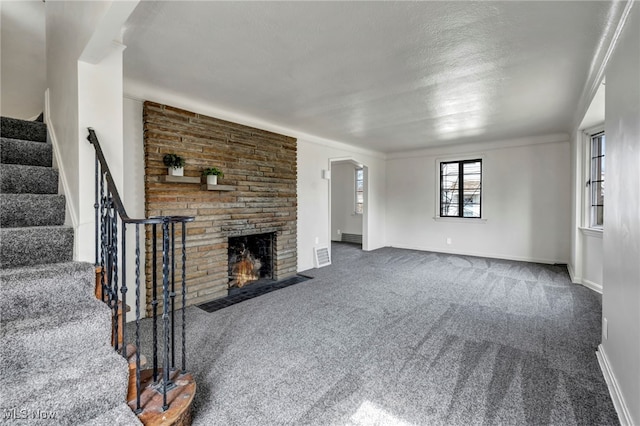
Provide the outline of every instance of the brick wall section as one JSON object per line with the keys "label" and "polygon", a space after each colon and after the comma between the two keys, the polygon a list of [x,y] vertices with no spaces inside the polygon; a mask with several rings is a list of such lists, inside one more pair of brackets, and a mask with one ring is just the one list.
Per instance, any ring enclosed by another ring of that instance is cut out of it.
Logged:
{"label": "brick wall section", "polygon": [[[187,224],[186,246],[187,264],[186,269],[187,305],[197,304],[227,295],[228,279],[228,237],[269,232],[276,232],[275,244],[274,275],[278,280],[295,274],[297,269],[297,196],[296,191],[297,169],[296,157],[297,141],[293,138],[151,102],[144,102],[145,202],[147,217],[162,215],[180,215],[195,216],[195,222]],[[202,184],[164,183],[160,178],[168,174],[162,160],[166,153],[176,153],[186,160],[184,176],[200,176],[203,169],[214,166],[224,171],[224,178],[219,178],[218,184],[234,186],[233,191],[208,191]],[[147,254],[146,277],[147,300],[151,300],[152,282],[152,244],[151,229],[147,229]],[[181,232],[176,228],[176,255],[182,248],[180,242]],[[158,268],[159,296],[161,292],[162,271]],[[179,267],[175,277],[180,277],[182,272]],[[162,244],[159,239],[158,247],[161,251]],[[161,252],[157,254],[161,264]]]}

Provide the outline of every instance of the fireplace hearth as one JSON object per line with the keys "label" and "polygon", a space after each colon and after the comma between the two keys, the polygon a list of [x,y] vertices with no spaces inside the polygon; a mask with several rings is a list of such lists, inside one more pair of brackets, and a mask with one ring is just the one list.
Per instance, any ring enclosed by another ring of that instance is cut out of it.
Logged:
{"label": "fireplace hearth", "polygon": [[228,237],[228,274],[229,278],[228,287],[229,293],[234,291],[259,282],[272,281],[274,278],[274,270],[273,266],[274,256],[274,247],[275,233],[267,233],[233,237]]}

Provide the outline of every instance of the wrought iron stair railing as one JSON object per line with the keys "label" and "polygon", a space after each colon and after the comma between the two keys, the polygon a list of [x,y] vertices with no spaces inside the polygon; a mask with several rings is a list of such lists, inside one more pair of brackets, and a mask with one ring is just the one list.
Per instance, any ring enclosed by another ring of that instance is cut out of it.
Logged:
{"label": "wrought iron stair railing", "polygon": [[[150,386],[162,395],[162,410],[169,409],[168,393],[176,386],[171,379],[177,370],[175,325],[176,297],[176,225],[181,228],[180,280],[181,326],[179,341],[181,353],[180,373],[186,374],[186,243],[186,224],[195,218],[187,216],[160,216],[143,219],[135,219],[128,216],[94,130],[89,128],[88,141],[95,147],[95,265],[100,271],[99,279],[103,301],[109,305],[113,312],[113,346],[125,359],[129,358],[127,347],[127,296],[130,289],[127,267],[127,226],[135,226],[135,270],[134,274],[135,292],[135,404],[128,401],[138,415],[144,410],[141,401],[141,368],[140,341],[141,302],[140,285],[140,226],[150,227],[152,238],[151,281],[152,291],[151,304],[153,344],[151,381]],[[158,263],[157,248],[159,231],[161,232],[162,256],[161,262],[162,296],[158,298]],[[162,341],[160,345],[158,333],[158,306],[162,301]],[[116,337],[120,334],[124,337],[122,342]]]}

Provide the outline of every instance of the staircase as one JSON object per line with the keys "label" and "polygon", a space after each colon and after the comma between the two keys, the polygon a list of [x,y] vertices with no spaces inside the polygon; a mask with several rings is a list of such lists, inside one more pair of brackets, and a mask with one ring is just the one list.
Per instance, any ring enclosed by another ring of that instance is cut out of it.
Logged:
{"label": "staircase", "polygon": [[0,424],[121,425],[141,424],[126,403],[128,379],[128,362],[111,347],[112,322],[110,307],[94,297],[95,269],[93,264],[73,262],[73,229],[65,224],[65,198],[58,194],[58,172],[52,168],[52,146],[47,141],[46,124],[2,117],[0,123],[0,339]]}

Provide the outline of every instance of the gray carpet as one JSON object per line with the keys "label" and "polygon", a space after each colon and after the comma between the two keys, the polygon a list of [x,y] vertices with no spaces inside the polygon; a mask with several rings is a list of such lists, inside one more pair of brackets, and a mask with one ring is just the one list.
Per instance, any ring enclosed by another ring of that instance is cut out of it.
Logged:
{"label": "gray carpet", "polygon": [[46,140],[46,127],[43,123],[4,118],[0,118],[0,234],[0,395],[0,424],[22,424],[73,425],[84,424],[112,426],[141,424],[125,402],[128,382],[128,362],[111,347],[111,316],[109,307],[94,297],[95,267],[86,263],[72,262],[74,238],[73,228],[63,225],[65,217],[65,197],[58,194],[58,172],[51,167],[52,147]]}
{"label": "gray carpet", "polygon": [[0,117],[0,128],[2,132],[2,136],[6,138],[38,142],[47,142],[47,129],[45,124],[40,121],[27,121],[19,119],[7,117]]}
{"label": "gray carpet", "polygon": [[[194,374],[197,384],[193,425],[474,425],[547,425],[600,425],[619,424],[595,355],[600,338],[601,299],[598,294],[570,282],[565,268],[527,263],[386,248],[367,253],[351,245],[333,243],[332,266],[303,272],[316,278],[209,314],[195,307],[187,309],[188,370]],[[150,338],[150,320],[142,320],[143,336]],[[149,353],[150,342],[145,341],[141,353]]]}

